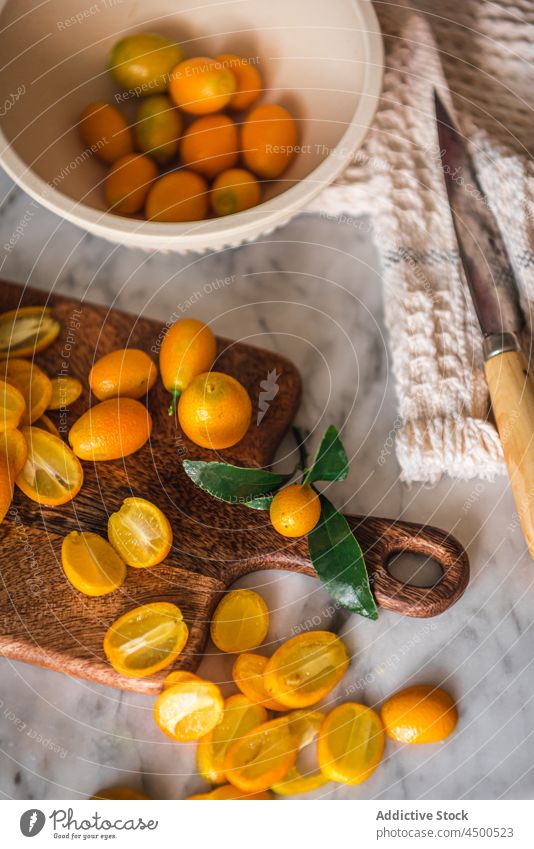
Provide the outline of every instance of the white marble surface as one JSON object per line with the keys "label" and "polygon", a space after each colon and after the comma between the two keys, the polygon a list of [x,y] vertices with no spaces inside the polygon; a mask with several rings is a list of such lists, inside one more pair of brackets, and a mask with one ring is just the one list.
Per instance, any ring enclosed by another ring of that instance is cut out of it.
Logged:
{"label": "white marble surface", "polygon": [[[350,671],[334,695],[340,701],[349,698],[375,706],[396,689],[414,682],[443,683],[458,700],[460,720],[457,732],[444,744],[408,748],[388,742],[383,762],[368,782],[352,789],[331,783],[313,795],[319,798],[534,798],[532,729],[534,569],[514,520],[514,508],[506,481],[460,483],[444,480],[434,487],[405,487],[399,482],[397,462],[389,448],[396,418],[394,388],[382,322],[380,277],[369,228],[304,215],[263,241],[214,256],[151,255],[115,247],[86,235],[35,205],[1,174],[0,256],[2,277],[162,318],[207,284],[229,278],[227,282],[198,297],[189,314],[214,321],[218,333],[282,351],[299,366],[306,390],[297,422],[317,435],[332,421],[340,427],[352,461],[350,477],[331,496],[349,512],[365,512],[430,522],[454,532],[469,550],[473,574],[467,592],[451,611],[433,620],[413,620],[383,611],[377,623],[330,611],[327,595],[313,579],[267,571],[241,582],[261,588],[273,612],[269,641],[275,642],[308,621],[338,630],[353,653]],[[151,722],[152,699],[117,691],[0,658],[0,793],[6,798],[81,799],[112,783],[131,783],[155,798],[181,798],[204,787],[194,770],[194,746],[173,744]],[[200,670],[222,682],[229,682],[230,661],[210,648]],[[4,247],[20,231],[11,250]]]}

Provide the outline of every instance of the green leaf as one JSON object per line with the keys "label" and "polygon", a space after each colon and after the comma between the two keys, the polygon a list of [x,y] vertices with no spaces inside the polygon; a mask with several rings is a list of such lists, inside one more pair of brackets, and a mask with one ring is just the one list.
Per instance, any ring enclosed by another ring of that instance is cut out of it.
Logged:
{"label": "green leaf", "polygon": [[316,481],[332,481],[343,480],[347,477],[349,469],[349,464],[347,456],[336,427],[331,425],[326,430],[314,459],[312,465],[305,475],[304,483],[312,483]]}
{"label": "green leaf", "polygon": [[362,551],[346,519],[325,497],[321,495],[321,517],[318,524],[308,535],[308,546],[310,557],[314,567],[332,598],[344,607],[354,612],[371,619],[377,619],[378,615],[376,604],[371,592],[368,575]]}
{"label": "green leaf", "polygon": [[243,468],[220,462],[212,462],[183,460],[184,471],[197,486],[217,498],[226,502],[236,504],[246,504],[257,509],[267,509],[263,507],[256,507],[254,503],[258,497],[272,494],[289,480],[293,474],[279,474],[264,469],[248,468]]}
{"label": "green leaf", "polygon": [[245,506],[253,509],[260,510],[269,510],[272,501],[274,496],[272,495],[266,495],[264,496],[259,496],[249,501],[245,502]]}

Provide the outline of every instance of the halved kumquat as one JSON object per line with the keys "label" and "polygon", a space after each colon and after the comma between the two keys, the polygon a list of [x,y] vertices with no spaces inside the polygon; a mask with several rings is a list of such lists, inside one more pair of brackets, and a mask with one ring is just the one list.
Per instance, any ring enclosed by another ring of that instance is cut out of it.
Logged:
{"label": "halved kumquat", "polygon": [[64,442],[52,434],[38,427],[23,427],[22,433],[27,445],[28,453],[23,467],[16,478],[16,484],[26,496],[40,504],[48,506],[57,506],[72,500],[80,490],[83,482],[83,471],[79,460]]}
{"label": "halved kumquat", "polygon": [[25,403],[25,408],[19,421],[24,425],[31,424],[43,414],[48,407],[52,396],[52,384],[47,375],[35,364],[22,359],[8,359],[5,364],[5,371],[3,377],[6,382],[16,387],[23,396]]}
{"label": "halved kumquat", "polygon": [[23,395],[16,387],[4,381],[0,380],[0,432],[10,429],[18,427],[26,407],[26,403]]}
{"label": "halved kumquat", "polygon": [[283,713],[289,709],[280,702],[271,697],[265,688],[263,675],[269,659],[258,654],[245,652],[238,656],[232,668],[232,676],[238,688],[252,701],[263,706],[267,709]]}
{"label": "halved kumquat", "polygon": [[23,434],[19,429],[10,429],[0,433],[0,455],[6,458],[8,465],[12,472],[14,478],[19,474],[25,464],[28,452],[28,447]]}
{"label": "halved kumquat", "polygon": [[212,640],[219,650],[224,652],[237,653],[250,650],[260,645],[266,637],[269,626],[269,614],[267,606],[261,596],[253,591],[244,589],[238,589],[230,592],[223,596],[213,615],[210,630]]}
{"label": "halved kumquat", "polygon": [[130,566],[137,568],[142,568],[154,566],[163,561],[170,551],[173,537],[170,523],[164,513],[154,503],[142,498],[132,497],[124,500],[119,511],[111,514],[108,521],[108,537],[110,542],[124,561]]}
{"label": "halved kumquat", "polygon": [[145,677],[161,670],[172,664],[183,650],[188,638],[188,629],[180,610],[176,605],[165,602],[155,602],[136,607],[122,616],[111,625],[104,638],[104,651],[110,663],[117,672],[128,677]]}
{"label": "halved kumquat", "polygon": [[63,539],[61,554],[62,565],[66,576],[75,589],[89,596],[101,596],[111,593],[123,584],[126,576],[126,566],[109,542],[97,534],[86,531],[81,532],[73,531]]}
{"label": "halved kumquat", "polygon": [[290,725],[286,717],[280,717],[253,728],[232,744],[225,756],[224,771],[228,780],[239,789],[246,792],[256,792],[268,789],[283,778],[296,761],[298,746],[297,737],[291,732]]}
{"label": "halved kumquat", "polygon": [[59,376],[51,380],[52,390],[52,394],[48,405],[48,409],[53,410],[64,408],[72,404],[82,395],[83,387],[80,381],[76,378],[68,376]]}
{"label": "halved kumquat", "polygon": [[226,753],[231,745],[245,733],[263,723],[267,721],[267,711],[263,706],[253,703],[245,695],[237,694],[226,699],[224,703],[224,712],[221,722],[216,726],[205,736],[200,739],[197,748],[197,767],[200,774],[208,781],[214,784],[222,784],[225,780],[224,764]]}
{"label": "halved kumquat", "polygon": [[0,358],[32,356],[48,347],[57,337],[61,329],[61,324],[53,317],[51,308],[40,306],[29,306],[8,311],[0,314]]}
{"label": "halved kumquat", "polygon": [[166,735],[177,741],[184,742],[199,739],[213,729],[222,719],[224,710],[224,701],[218,686],[212,682],[201,679],[192,681],[185,681],[166,687],[158,697],[154,706],[154,717],[157,724]]}
{"label": "halved kumquat", "polygon": [[348,653],[343,643],[336,634],[325,631],[312,631],[299,634],[281,645],[272,656],[265,667],[264,678],[265,687],[274,699],[291,708],[307,707],[316,703],[326,696],[339,682],[347,670],[349,661]]}
{"label": "halved kumquat", "polygon": [[321,770],[328,779],[350,785],[359,784],[368,779],[376,768],[382,757],[384,746],[384,732],[382,723],[377,713],[370,708],[358,703],[349,702],[340,705],[332,710],[325,719],[319,732],[318,743],[318,759]]}
{"label": "halved kumquat", "polygon": [[[290,769],[281,781],[273,785],[272,790],[278,795],[288,796],[310,792],[324,785],[328,780],[318,767],[314,769],[302,771],[299,767],[298,761]],[[290,730],[298,738],[299,755],[303,749],[311,745],[318,735],[319,731],[324,720],[324,714],[315,711],[299,710],[286,715],[290,726]]]}

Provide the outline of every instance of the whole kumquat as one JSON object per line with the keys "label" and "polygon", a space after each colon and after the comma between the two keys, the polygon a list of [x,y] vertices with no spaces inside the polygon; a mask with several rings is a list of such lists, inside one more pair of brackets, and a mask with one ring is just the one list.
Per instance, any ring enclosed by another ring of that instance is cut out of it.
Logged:
{"label": "whole kumquat", "polygon": [[210,628],[211,638],[214,643],[221,651],[238,653],[255,648],[261,644],[267,635],[269,624],[269,614],[267,606],[261,596],[250,590],[241,589],[227,593],[219,603],[213,615]]}
{"label": "whole kumquat", "polygon": [[157,724],[166,735],[181,742],[196,740],[202,737],[214,728],[222,720],[224,709],[224,701],[218,686],[211,682],[200,679],[193,681],[184,681],[166,687],[158,697],[154,706],[154,717]]}
{"label": "whole kumquat", "polygon": [[52,396],[52,384],[47,375],[35,364],[22,359],[10,359],[6,361],[3,377],[6,382],[19,390],[25,400],[25,407],[20,419],[21,424],[27,425],[32,423],[42,415],[48,407]]}
{"label": "whole kumquat", "polygon": [[241,141],[242,157],[245,165],[253,172],[264,179],[275,179],[281,176],[291,162],[295,155],[298,136],[296,125],[292,115],[283,107],[276,104],[263,104],[253,108],[244,121],[241,130]]}
{"label": "whole kumquat", "polygon": [[120,215],[127,215],[137,213],[142,209],[153,182],[158,175],[157,166],[148,156],[141,154],[129,154],[117,160],[111,167],[104,184],[104,191],[107,204],[111,211]]}
{"label": "whole kumquat", "polygon": [[62,540],[61,558],[63,569],[68,580],[79,591],[90,596],[101,596],[111,593],[122,585],[126,576],[126,566],[113,547],[104,539],[97,534],[86,531],[81,532],[73,531]]}
{"label": "whole kumquat", "polygon": [[238,134],[236,126],[232,120],[226,116],[217,114],[199,118],[190,125],[184,134],[180,143],[180,154],[182,163],[189,168],[207,178],[212,178],[236,164],[238,157]]}
{"label": "whole kumquat", "polygon": [[155,602],[136,607],[122,616],[111,625],[104,638],[104,651],[110,663],[118,673],[131,677],[145,677],[163,669],[172,664],[183,650],[188,638],[188,630],[180,609],[174,604],[163,602]]}
{"label": "whole kumquat", "polygon": [[226,374],[217,372],[209,372],[197,376],[187,387],[180,397],[178,405],[178,417],[181,428],[189,439],[199,446],[216,450],[227,448],[236,444],[244,437],[250,425],[252,414],[252,405],[247,391],[236,379]]}
{"label": "whole kumquat", "polygon": [[21,431],[27,445],[27,455],[25,463],[16,478],[16,484],[26,496],[40,504],[48,506],[55,506],[63,504],[74,498],[81,488],[83,481],[83,471],[79,460],[64,442],[52,434],[38,427],[24,427]]}
{"label": "whole kumquat", "polygon": [[284,488],[275,494],[270,506],[270,519],[275,530],[283,536],[293,538],[308,534],[317,524],[320,518],[321,506],[319,496],[309,485],[294,484]]}
{"label": "whole kumquat", "polygon": [[157,379],[157,368],[152,359],[142,350],[131,348],[116,350],[98,359],[90,371],[88,380],[92,393],[101,401],[120,396],[136,399],[142,398],[154,385]]}
{"label": "whole kumquat", "polygon": [[380,717],[372,709],[360,704],[349,702],[340,705],[329,713],[322,724],[319,732],[317,748],[319,764],[322,772],[330,780],[351,785],[360,784],[369,778],[376,768],[382,757],[384,746],[384,733]]}
{"label": "whole kumquat", "polygon": [[183,52],[181,47],[163,36],[153,33],[137,33],[123,38],[114,45],[111,51],[108,62],[108,69],[115,82],[124,90],[132,90],[132,94],[143,96],[151,95],[166,91],[168,86],[170,70],[183,59]]}
{"label": "whole kumquat", "polygon": [[182,222],[202,220],[206,217],[208,206],[208,186],[201,176],[189,170],[182,170],[177,172],[169,173],[156,180],[147,196],[145,208],[145,215],[148,220],[164,222]]}
{"label": "whole kumquat", "polygon": [[386,733],[390,738],[402,743],[419,744],[439,742],[448,737],[455,729],[458,719],[457,709],[450,695],[442,689],[428,685],[416,685],[398,692],[385,701],[380,712]]}
{"label": "whole kumquat", "polygon": [[168,413],[173,414],[178,399],[181,394],[196,376],[210,369],[215,359],[216,353],[216,340],[210,328],[202,322],[195,319],[179,319],[168,329],[161,346],[159,360],[160,370],[163,383],[166,389],[172,396],[172,402]]}
{"label": "whole kumquat", "polygon": [[148,155],[161,165],[165,165],[174,158],[177,152],[183,124],[180,114],[168,97],[164,95],[153,95],[142,100],[138,107],[134,132],[137,148],[142,152]]}
{"label": "whole kumquat", "polygon": [[312,631],[300,634],[288,640],[277,649],[266,665],[264,673],[264,682],[267,690],[276,700],[290,708],[303,708],[314,704],[326,696],[339,682],[347,670],[349,661],[348,653],[341,639],[335,633],[324,631]]}
{"label": "whole kumquat", "polygon": [[170,75],[169,86],[169,93],[175,104],[188,113],[196,115],[203,115],[221,110],[229,103],[237,88],[236,78],[230,69],[211,58],[202,56],[182,61],[174,67]]}
{"label": "whole kumquat", "polygon": [[61,329],[61,324],[53,317],[51,308],[40,306],[28,306],[8,311],[0,314],[0,359],[8,357],[20,357],[31,356],[45,349],[55,341]]}
{"label": "whole kumquat", "polygon": [[122,397],[111,399],[98,403],[81,416],[72,426],[68,435],[69,442],[76,456],[83,460],[102,461],[118,459],[140,450],[150,437],[152,426],[152,419],[146,408],[137,400]]}
{"label": "whole kumquat", "polygon": [[209,733],[200,739],[197,748],[197,767],[200,774],[208,781],[214,784],[221,784],[225,782],[224,763],[226,754],[230,746],[246,732],[267,721],[267,712],[264,707],[251,701],[244,695],[236,694],[226,699],[224,703],[224,711],[222,719]]}
{"label": "whole kumquat", "polygon": [[88,105],[82,112],[80,117],[79,130],[82,140],[87,147],[91,149],[100,160],[108,164],[112,164],[120,158],[132,153],[134,148],[132,132],[126,120],[120,111],[110,104],[103,101],[97,101]]}
{"label": "whole kumquat", "polygon": [[221,216],[237,213],[253,207],[260,203],[261,197],[261,191],[258,181],[249,171],[239,168],[230,168],[217,176],[212,185],[210,196],[210,204],[215,214]]}
{"label": "whole kumquat", "polygon": [[121,557],[130,567],[143,568],[154,566],[163,561],[170,551],[173,537],[171,526],[166,516],[158,507],[148,500],[137,497],[131,497],[124,500],[119,510],[111,514],[108,520],[108,537],[110,542]]}
{"label": "whole kumquat", "polygon": [[231,110],[238,111],[246,109],[254,103],[260,95],[262,90],[262,81],[260,73],[254,65],[245,58],[232,54],[220,54],[214,58],[226,68],[230,69],[235,76],[236,84],[236,92],[232,96],[229,102],[228,106]]}

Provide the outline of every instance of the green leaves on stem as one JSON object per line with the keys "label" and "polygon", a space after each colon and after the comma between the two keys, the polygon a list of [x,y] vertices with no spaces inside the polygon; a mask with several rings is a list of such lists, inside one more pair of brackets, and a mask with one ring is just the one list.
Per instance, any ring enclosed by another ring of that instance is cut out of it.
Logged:
{"label": "green leaves on stem", "polygon": [[235,504],[243,504],[254,509],[268,509],[273,493],[290,480],[293,474],[279,474],[263,469],[237,467],[226,463],[184,460],[183,465],[184,471],[198,487],[225,502]]}
{"label": "green leaves on stem", "polygon": [[[308,548],[311,561],[319,577],[334,600],[347,609],[370,619],[377,619],[378,611],[371,590],[363,553],[345,517],[339,513],[327,498],[321,495],[321,514],[318,524],[308,535]],[[232,504],[241,504],[256,510],[269,510],[274,494],[294,477],[296,470],[288,474],[281,474],[262,469],[237,467],[227,463],[183,460],[184,471],[198,487],[219,499]],[[319,481],[331,482],[346,479],[349,469],[348,459],[336,427],[330,426],[325,432],[311,466],[304,471],[302,483],[312,485]],[[305,459],[305,448],[300,446],[301,458]]]}
{"label": "green leaves on stem", "polygon": [[311,466],[305,473],[303,484],[310,484],[319,481],[336,481],[346,479],[349,469],[349,464],[347,456],[336,427],[332,425],[325,432]]}
{"label": "green leaves on stem", "polygon": [[375,621],[378,616],[377,607],[371,592],[367,570],[362,551],[346,519],[325,497],[321,495],[321,517],[318,524],[308,535],[308,548],[311,561],[317,573],[332,598],[345,608]]}

